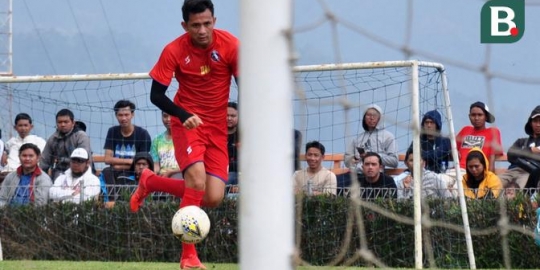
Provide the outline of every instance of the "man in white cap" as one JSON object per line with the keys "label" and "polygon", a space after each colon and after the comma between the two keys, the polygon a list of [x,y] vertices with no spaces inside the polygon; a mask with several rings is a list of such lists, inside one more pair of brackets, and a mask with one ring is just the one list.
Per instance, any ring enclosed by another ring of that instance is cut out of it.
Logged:
{"label": "man in white cap", "polygon": [[54,185],[49,191],[49,197],[54,201],[59,201],[77,203],[96,198],[99,194],[100,190],[100,181],[92,172],[90,165],[88,152],[83,148],[76,148],[70,156],[70,167],[54,181]]}

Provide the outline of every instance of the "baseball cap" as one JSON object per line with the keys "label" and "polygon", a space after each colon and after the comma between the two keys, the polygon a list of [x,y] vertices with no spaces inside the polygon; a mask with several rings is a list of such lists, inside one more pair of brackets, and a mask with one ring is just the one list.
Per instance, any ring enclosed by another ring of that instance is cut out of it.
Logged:
{"label": "baseball cap", "polygon": [[491,123],[492,123],[495,121],[495,117],[494,115],[490,113],[488,106],[484,103],[479,101],[477,101],[470,106],[470,109],[474,108],[472,107],[477,107],[483,110],[485,115],[486,115],[486,122]]}
{"label": "baseball cap", "polygon": [[88,155],[87,151],[83,148],[76,148],[72,153],[70,157],[71,158],[78,158],[86,160],[88,160]]}
{"label": "baseball cap", "polygon": [[533,119],[539,116],[540,116],[540,113],[538,113],[533,115],[529,118],[532,119]]}

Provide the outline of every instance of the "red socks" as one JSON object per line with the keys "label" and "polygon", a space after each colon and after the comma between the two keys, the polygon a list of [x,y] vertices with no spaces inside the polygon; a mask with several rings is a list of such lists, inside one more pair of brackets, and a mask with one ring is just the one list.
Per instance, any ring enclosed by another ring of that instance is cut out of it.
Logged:
{"label": "red socks", "polygon": [[156,175],[152,175],[146,182],[146,187],[147,191],[152,192],[165,192],[181,198],[184,196],[185,186],[185,180],[181,179],[174,179]]}
{"label": "red socks", "polygon": [[[198,206],[200,207],[202,201],[205,194],[205,190],[197,190],[190,188],[185,188],[185,189],[182,200],[181,201],[180,208],[187,206],[193,205]],[[196,256],[197,255],[196,251],[195,246],[194,244],[190,244],[182,243],[182,257],[187,257],[195,255]]]}

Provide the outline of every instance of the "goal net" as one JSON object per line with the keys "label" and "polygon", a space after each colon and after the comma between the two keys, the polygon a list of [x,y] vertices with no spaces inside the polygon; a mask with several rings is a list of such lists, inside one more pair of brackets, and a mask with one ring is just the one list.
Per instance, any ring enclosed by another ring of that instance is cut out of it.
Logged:
{"label": "goal net", "polygon": [[[300,265],[329,265],[411,267],[418,265],[449,268],[474,266],[473,252],[492,252],[511,254],[499,244],[504,241],[521,241],[534,247],[524,226],[529,226],[533,219],[525,209],[523,218],[513,220],[516,204],[500,204],[495,201],[469,202],[466,209],[459,199],[429,200],[420,207],[419,202],[381,199],[371,201],[337,196],[339,197],[296,197],[296,244],[298,255],[295,262]],[[453,139],[452,118],[444,69],[441,64],[415,61],[396,61],[295,67],[294,127],[302,133],[302,145],[309,141],[318,140],[326,146],[326,155],[343,154],[351,141],[362,129],[361,120],[366,107],[375,103],[382,109],[384,128],[395,135],[398,153],[404,154],[418,132],[420,117],[427,111],[436,110],[442,115],[443,127],[442,135]],[[0,209],[0,235],[5,259],[66,259],[70,260],[177,261],[180,245],[170,232],[170,222],[178,202],[151,202],[137,214],[129,213],[127,203],[119,201],[113,210],[104,210],[98,202],[79,206],[50,204],[42,208],[10,207]],[[8,98],[5,106],[0,107],[0,114],[4,140],[16,135],[12,129],[14,116],[25,111],[35,120],[33,133],[46,139],[55,131],[55,115],[58,110],[69,107],[75,114],[75,119],[85,122],[94,154],[101,156],[107,129],[117,124],[112,107],[117,100],[126,99],[133,101],[137,107],[134,123],[147,129],[153,138],[164,130],[158,109],[148,101],[150,82],[147,74],[109,74],[95,75],[12,77],[0,78],[0,94]],[[212,262],[238,262],[238,252],[238,201],[229,198],[217,209],[208,209],[213,228],[208,238],[203,244],[202,260]],[[492,264],[483,261],[483,265],[504,265],[508,261],[499,257]],[[236,101],[237,90],[233,86],[231,99]],[[328,169],[334,165],[329,161],[324,164]],[[32,243],[23,249],[20,243]],[[471,215],[463,215],[465,208]],[[471,225],[467,227],[467,216]]]}

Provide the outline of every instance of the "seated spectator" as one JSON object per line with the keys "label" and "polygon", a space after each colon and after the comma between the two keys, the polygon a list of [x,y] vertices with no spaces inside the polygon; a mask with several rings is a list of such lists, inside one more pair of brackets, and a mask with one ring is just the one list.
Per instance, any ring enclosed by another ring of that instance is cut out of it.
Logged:
{"label": "seated spectator", "polygon": [[68,109],[61,109],[56,115],[56,126],[57,130],[48,139],[39,163],[42,170],[50,175],[53,181],[61,174],[70,167],[70,154],[77,148],[84,148],[89,153],[91,153],[90,144],[90,140],[86,133],[75,126],[74,113]]}
{"label": "seated spectator", "polygon": [[38,165],[38,161],[40,157],[41,152],[37,145],[26,143],[20,147],[19,152],[20,165],[17,170],[8,174],[1,186],[0,191],[0,207],[8,205],[14,206],[31,204],[36,205],[46,205],[49,199],[49,190],[53,183],[50,178],[46,173],[42,172]]}
{"label": "seated spectator", "polygon": [[109,199],[105,206],[108,208],[115,206],[115,201],[127,199],[130,196],[122,196],[132,194],[136,187],[139,181],[141,174],[144,169],[154,170],[154,164],[153,160],[151,156],[148,152],[137,152],[132,160],[132,164],[129,170],[130,174],[123,175],[118,178],[115,185],[105,185],[102,181],[101,186],[102,192],[107,195]]}
{"label": "seated spectator", "polygon": [[[470,105],[469,118],[471,125],[463,127],[460,132],[456,135],[456,141],[459,158],[459,165],[461,178],[466,172],[466,160],[468,152],[474,147],[479,147],[488,158],[488,164],[490,164],[490,168],[485,168],[491,171],[494,171],[495,161],[496,157],[504,155],[503,151],[500,132],[497,127],[487,127],[485,123],[493,123],[495,119],[494,115],[490,112],[488,107],[482,102],[476,102]],[[455,167],[447,170],[443,178],[446,181],[449,188],[453,190],[453,194],[457,196],[457,180],[458,174]]]}
{"label": "seated spectator", "polygon": [[488,159],[490,165],[489,170],[493,171],[496,157],[504,155],[502,145],[500,131],[497,127],[487,127],[485,123],[493,123],[495,119],[494,115],[490,112],[488,107],[482,102],[478,101],[470,105],[469,119],[472,125],[463,127],[456,137],[457,146],[460,157],[460,167],[465,169],[466,165],[467,154],[474,147],[479,147]]}
{"label": "seated spectator", "polygon": [[324,160],[325,150],[324,145],[317,141],[307,142],[305,149],[306,153],[305,156],[308,167],[305,169],[295,171],[293,177],[295,185],[294,189],[296,193],[303,193],[309,196],[326,194],[337,195],[337,182],[335,174],[322,166],[322,161]]}
{"label": "seated spectator", "polygon": [[294,169],[295,171],[301,169],[300,162],[300,154],[302,142],[302,134],[299,130],[295,129],[294,130]]}
{"label": "seated spectator", "polygon": [[515,199],[517,193],[520,188],[520,186],[515,182],[511,182],[504,186],[504,192],[505,190],[504,196],[505,194],[506,199],[510,200]]}
{"label": "seated spectator", "polygon": [[[3,155],[4,151],[5,144],[4,144],[3,140],[0,139],[0,155],[2,155]],[[0,171],[4,170],[3,169],[3,165],[4,166],[3,162],[0,162]],[[0,183],[2,182],[0,179]],[[1,134],[1,129],[0,132]],[[1,156],[0,157],[1,159]]]}
{"label": "seated spectator", "polygon": [[155,164],[150,154],[146,152],[138,152],[133,159],[133,161],[132,166],[130,170],[134,172],[134,177],[133,179],[138,182],[142,172],[144,169],[148,169],[152,171],[156,170],[155,169],[154,164]]}
{"label": "seated spectator", "polygon": [[[421,173],[422,177],[421,181],[421,195],[422,199],[429,198],[450,198],[452,196],[445,183],[439,176],[439,175],[425,168],[426,160],[423,155],[419,166],[423,169]],[[413,152],[410,148],[405,155],[405,164],[407,168],[403,173],[394,178],[397,188],[397,195],[398,199],[407,199],[413,197],[414,179],[413,180],[414,172],[414,157]]]}
{"label": "seated spectator", "polygon": [[463,177],[462,182],[465,196],[472,199],[479,199],[491,196],[495,198],[498,198],[503,188],[502,182],[494,173],[489,170],[489,161],[483,152],[480,148],[474,147],[469,152],[466,157],[466,173]]}
{"label": "seated spectator", "polygon": [[90,157],[87,151],[83,148],[77,148],[70,154],[70,168],[67,170],[56,179],[53,186],[49,191],[49,196],[52,201],[69,202],[78,204],[88,200],[96,199],[100,192],[100,180],[92,172],[90,164]]}
{"label": "seated spectator", "polygon": [[380,157],[382,162],[381,166],[391,168],[396,168],[398,165],[397,144],[393,134],[381,127],[384,122],[382,119],[382,109],[376,105],[370,105],[365,111],[362,120],[362,125],[364,132],[360,133],[352,142],[349,148],[345,154],[345,163],[354,167],[358,173],[362,173],[363,171],[362,161],[367,152],[372,152],[377,153]]}
{"label": "seated spectator", "polygon": [[[435,173],[444,173],[448,165],[451,154],[451,147],[449,139],[441,136],[442,122],[440,113],[436,110],[432,110],[427,112],[423,117],[421,124],[421,128],[422,128],[420,137],[421,155],[425,159],[426,169]],[[411,143],[409,150],[412,151],[413,144]]]}
{"label": "seated spectator", "polygon": [[526,188],[536,188],[538,185],[538,179],[540,176],[540,106],[537,106],[531,113],[525,125],[525,132],[529,137],[517,139],[509,149],[507,155],[510,165],[507,171],[499,175],[500,178],[504,185],[514,182],[518,184],[521,189]]}
{"label": "seated spectator", "polygon": [[162,121],[166,129],[165,131],[154,138],[152,142],[151,147],[150,153],[154,161],[154,167],[157,174],[165,177],[178,179],[182,179],[182,174],[175,157],[174,146],[172,141],[170,125],[170,115],[162,111]]}
{"label": "seated spectator", "polygon": [[[115,115],[119,124],[110,128],[107,133],[104,146],[105,152],[105,162],[109,167],[104,168],[100,176],[102,184],[102,186],[109,185],[113,186],[129,184],[136,185],[136,182],[127,180],[135,173],[131,169],[133,166],[133,158],[137,152],[149,152],[151,147],[151,138],[147,130],[139,126],[135,126],[132,122],[135,112],[135,104],[128,100],[120,100],[115,104],[114,109]],[[119,196],[114,191],[111,195],[104,191],[105,196],[104,199],[106,208],[114,206],[114,200]]]}
{"label": "seated spectator", "polygon": [[364,173],[358,176],[358,179],[360,187],[360,196],[365,199],[373,199],[381,197],[384,198],[397,198],[395,179],[383,173],[384,168],[381,157],[378,153],[372,152],[367,152],[362,157],[362,169]]}
{"label": "seated spectator", "polygon": [[27,143],[31,143],[37,145],[41,152],[45,149],[46,142],[43,138],[30,134],[33,128],[32,119],[28,114],[24,113],[20,113],[16,115],[14,123],[14,128],[17,132],[17,136],[10,138],[5,144],[4,152],[2,154],[2,161],[1,161],[3,168],[0,174],[0,183],[2,182],[6,175],[11,172],[16,171],[20,165],[19,149],[23,144]]}
{"label": "seated spectator", "polygon": [[[238,128],[238,106],[236,102],[229,102],[227,110],[227,120],[228,140],[227,145],[228,151],[229,165],[228,180],[227,185],[234,186],[238,186],[238,165],[239,163],[238,154],[240,142]],[[229,190],[230,193],[237,193],[237,187],[233,187],[232,190]]]}

